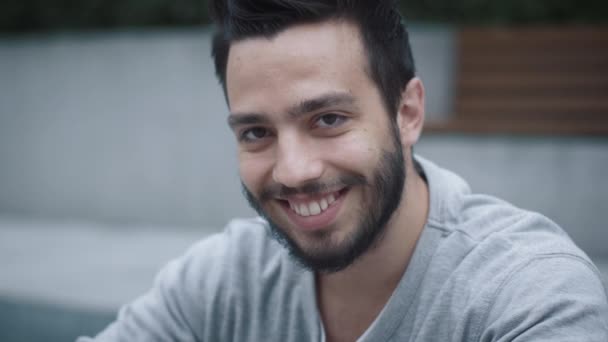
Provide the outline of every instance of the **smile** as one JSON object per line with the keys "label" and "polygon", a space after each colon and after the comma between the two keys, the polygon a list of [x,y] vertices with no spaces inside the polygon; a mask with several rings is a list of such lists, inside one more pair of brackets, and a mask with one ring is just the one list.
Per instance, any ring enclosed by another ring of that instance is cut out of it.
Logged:
{"label": "smile", "polygon": [[333,223],[337,217],[344,199],[350,188],[347,187],[331,192],[316,194],[299,194],[277,199],[285,212],[293,224],[299,229],[306,231],[314,231],[326,228]]}
{"label": "smile", "polygon": [[337,192],[328,194],[321,198],[316,200],[311,200],[305,201],[292,199],[288,200],[289,205],[291,209],[297,214],[304,217],[313,216],[319,215],[329,208],[336,200],[336,198],[339,194]]}

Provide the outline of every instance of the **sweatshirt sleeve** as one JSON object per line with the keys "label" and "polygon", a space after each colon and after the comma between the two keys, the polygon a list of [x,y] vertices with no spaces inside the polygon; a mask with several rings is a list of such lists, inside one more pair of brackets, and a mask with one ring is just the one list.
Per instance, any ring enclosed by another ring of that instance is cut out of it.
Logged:
{"label": "sweatshirt sleeve", "polygon": [[534,258],[513,271],[507,279],[498,287],[493,301],[489,304],[485,327],[480,333],[479,341],[548,342],[584,341],[589,342],[608,342],[608,300],[598,271],[590,262],[579,256],[564,254],[549,254]]}
{"label": "sweatshirt sleeve", "polygon": [[222,270],[222,260],[225,241],[223,235],[216,235],[201,241],[193,247],[183,256],[167,264],[156,276],[153,286],[148,292],[131,303],[126,305],[120,309],[116,320],[94,338],[84,337],[77,338],[77,342],[117,342],[128,341],[132,342],[143,341],[149,342],[160,341],[203,341],[205,317],[213,315],[206,308],[215,306],[219,303],[209,303],[220,299],[217,293]]}

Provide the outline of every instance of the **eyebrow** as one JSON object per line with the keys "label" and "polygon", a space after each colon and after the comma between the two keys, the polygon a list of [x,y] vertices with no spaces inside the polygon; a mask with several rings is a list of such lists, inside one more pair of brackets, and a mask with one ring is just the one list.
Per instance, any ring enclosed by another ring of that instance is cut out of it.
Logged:
{"label": "eyebrow", "polygon": [[298,104],[289,109],[288,112],[292,117],[296,117],[330,107],[342,105],[352,105],[355,101],[354,97],[351,94],[343,92],[338,92],[334,93],[330,93],[319,96],[320,97],[304,100]]}
{"label": "eyebrow", "polygon": [[[296,118],[300,116],[326,108],[341,105],[351,105],[355,102],[355,98],[350,93],[342,92],[335,92],[322,95],[318,97],[304,100],[288,109],[287,112],[290,116]],[[264,124],[269,122],[267,115],[260,113],[231,113],[228,118],[228,124],[231,129],[243,125]]]}
{"label": "eyebrow", "polygon": [[251,125],[255,124],[268,123],[268,119],[263,114],[255,113],[231,113],[228,118],[228,124],[231,129],[233,129],[236,127],[244,125]]}

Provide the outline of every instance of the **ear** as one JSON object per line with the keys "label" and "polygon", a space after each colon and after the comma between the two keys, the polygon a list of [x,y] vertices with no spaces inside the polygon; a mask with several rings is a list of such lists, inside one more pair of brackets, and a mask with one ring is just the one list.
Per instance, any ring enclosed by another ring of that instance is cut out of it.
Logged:
{"label": "ear", "polygon": [[418,140],[423,128],[425,113],[425,91],[422,81],[417,77],[410,80],[401,95],[401,100],[398,109],[397,118],[397,122],[399,129],[402,143],[404,148],[408,148],[414,145]]}

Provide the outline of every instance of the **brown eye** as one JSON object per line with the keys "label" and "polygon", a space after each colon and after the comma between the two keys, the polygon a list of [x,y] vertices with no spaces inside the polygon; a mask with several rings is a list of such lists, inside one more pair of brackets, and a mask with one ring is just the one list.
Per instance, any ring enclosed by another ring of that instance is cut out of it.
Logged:
{"label": "brown eye", "polygon": [[329,128],[333,127],[338,126],[343,123],[346,119],[343,115],[333,114],[325,114],[319,117],[316,122],[317,126],[325,128]]}
{"label": "brown eye", "polygon": [[252,142],[266,137],[268,135],[268,131],[266,128],[260,127],[254,127],[244,131],[241,135],[241,140],[248,142]]}

